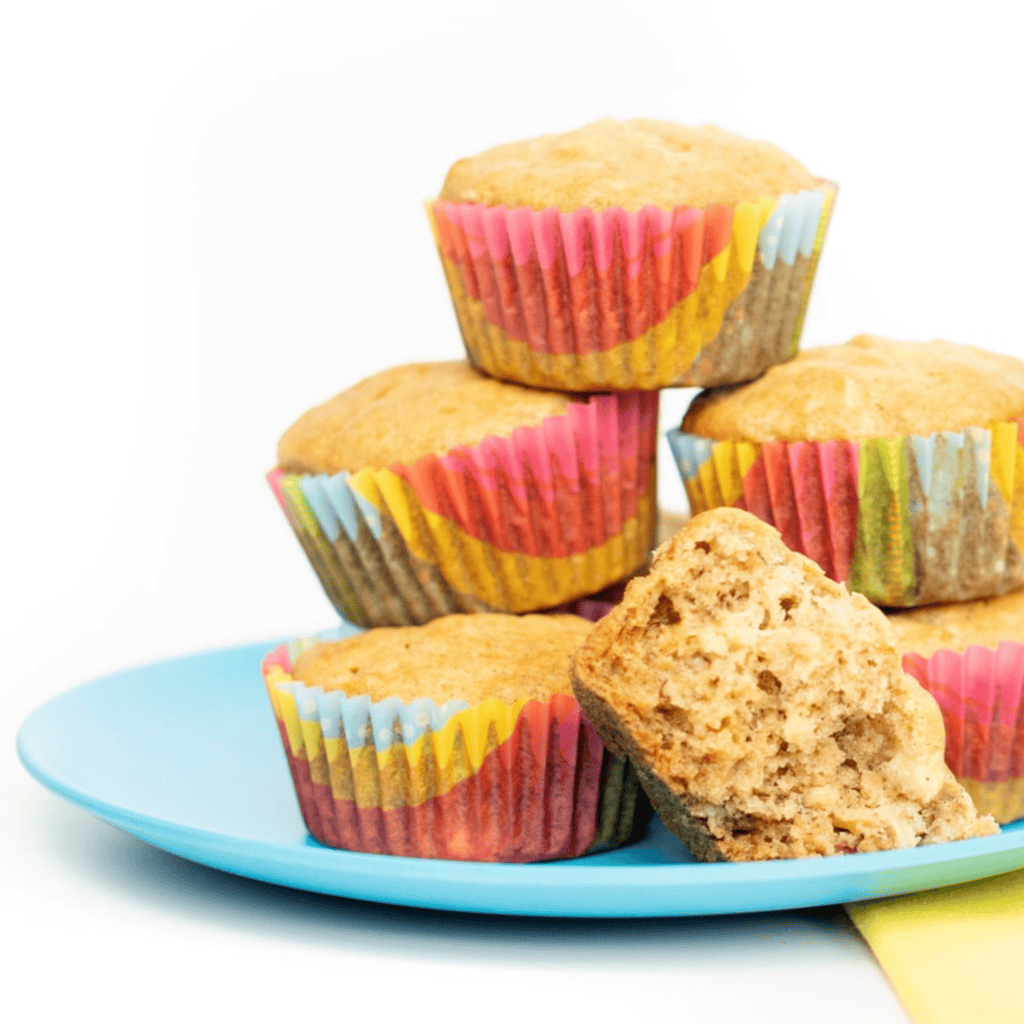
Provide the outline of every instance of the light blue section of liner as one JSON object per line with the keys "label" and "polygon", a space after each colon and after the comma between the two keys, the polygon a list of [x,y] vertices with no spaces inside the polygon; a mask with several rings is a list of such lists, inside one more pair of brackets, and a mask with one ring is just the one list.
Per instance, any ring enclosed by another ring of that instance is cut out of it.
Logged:
{"label": "light blue section of liner", "polygon": [[[991,467],[991,433],[983,428],[967,428],[961,431],[945,431],[925,436],[911,435],[910,440],[923,489],[928,497],[932,516],[952,502],[952,494],[960,489],[960,480],[968,447],[972,448],[975,458],[976,483],[982,508],[987,508],[990,487]],[[936,448],[941,439],[955,457],[954,462],[936,456]]]}
{"label": "light blue section of liner", "polygon": [[701,466],[711,458],[714,445],[712,440],[685,433],[674,428],[666,432],[668,442],[684,480],[689,480],[698,476]]}
{"label": "light blue section of liner", "polygon": [[[952,500],[952,494],[960,488],[958,480],[962,472],[968,446],[972,447],[975,457],[975,469],[979,497],[983,508],[987,507],[990,487],[992,438],[990,432],[982,428],[969,428],[955,432],[940,432],[930,435],[908,435],[924,492],[928,496],[933,515]],[[711,459],[715,442],[709,439],[688,434],[674,428],[666,432],[666,438],[685,482],[698,477],[701,466]],[[945,458],[935,452],[940,439],[947,454]]]}
{"label": "light blue section of liner", "polygon": [[377,508],[349,485],[349,472],[343,471],[333,475],[319,474],[300,477],[300,487],[320,527],[331,542],[335,542],[343,529],[351,541],[357,540],[360,515],[377,540],[381,537],[381,517]]}
{"label": "light blue section of liner", "polygon": [[926,437],[911,435],[910,440],[923,490],[927,494],[931,488],[933,467],[934,441],[934,436]]}
{"label": "light blue section of liner", "polygon": [[811,256],[825,197],[824,191],[814,190],[781,197],[775,209],[761,230],[758,240],[758,250],[762,261],[768,270],[773,269],[777,258],[792,266],[798,252],[806,258]]}
{"label": "light blue section of liner", "polygon": [[313,514],[327,538],[333,543],[337,540],[340,534],[339,520],[320,485],[322,480],[327,480],[325,473],[314,476],[304,476],[299,478],[299,486]]}
{"label": "light blue section of liner", "polygon": [[471,706],[466,701],[455,700],[439,705],[424,697],[406,704],[396,697],[373,703],[367,695],[349,697],[337,691],[324,692],[320,687],[305,686],[300,680],[277,685],[293,695],[301,719],[308,722],[319,722],[324,738],[339,739],[343,730],[349,749],[372,745],[380,752],[395,744],[413,744],[428,731],[438,731],[457,713]]}

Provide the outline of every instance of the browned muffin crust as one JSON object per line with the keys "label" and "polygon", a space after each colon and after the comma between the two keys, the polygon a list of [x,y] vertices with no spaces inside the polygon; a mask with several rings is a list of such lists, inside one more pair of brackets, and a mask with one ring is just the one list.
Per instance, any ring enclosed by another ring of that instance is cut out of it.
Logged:
{"label": "browned muffin crust", "polygon": [[802,350],[791,362],[775,366],[751,384],[710,390],[698,396],[683,419],[683,431],[718,440],[750,440],[756,442],[871,438],[961,429],[1024,417],[1024,363],[1012,357],[946,341],[902,342],[862,334],[843,345]]}
{"label": "browned muffin crust", "polygon": [[731,205],[815,188],[819,182],[800,163],[770,143],[748,140],[712,125],[688,127],[664,121],[640,119],[623,121],[604,119],[569,132],[501,145],[455,163],[446,177],[440,198],[445,200],[540,209],[556,207],[562,212],[588,207],[596,211],[618,206],[633,212],[648,204],[668,210],[680,205],[701,206],[713,203]]}
{"label": "browned muffin crust", "polygon": [[283,435],[278,446],[278,466],[288,472],[333,474],[344,470],[381,469],[397,463],[410,464],[429,454],[443,454],[458,445],[472,446],[488,436],[508,437],[516,427],[539,425],[546,417],[563,415],[572,398],[562,393],[534,389],[499,381],[479,373],[464,361],[410,364],[392,367],[368,378],[302,415]]}
{"label": "browned muffin crust", "polygon": [[1024,643],[1024,590],[1018,590],[1005,595],[973,601],[888,612],[887,616],[895,634],[897,646],[904,653],[917,653],[927,658],[940,649],[962,652],[969,646],[976,645],[995,649],[1003,642]]}
{"label": "browned muffin crust", "polygon": [[571,614],[518,616],[485,614],[445,616],[422,626],[378,628],[335,642],[316,645],[297,659],[291,676],[307,685],[345,692],[349,696],[366,694],[374,701],[397,697],[406,702],[425,697],[441,704],[458,698],[473,704],[490,697],[511,704],[522,698],[545,701],[557,693],[570,694],[569,659],[592,627],[589,621]]}
{"label": "browned muffin crust", "polygon": [[995,832],[992,819],[979,819],[971,801],[945,765],[943,719],[934,698],[902,671],[891,628],[878,608],[828,578],[812,561],[787,549],[777,531],[742,510],[722,508],[698,515],[656,553],[650,573],[629,584],[623,601],[596,625],[573,660],[573,686],[581,705],[611,751],[631,759],[652,802],[668,827],[702,860],[772,859],[901,848]]}

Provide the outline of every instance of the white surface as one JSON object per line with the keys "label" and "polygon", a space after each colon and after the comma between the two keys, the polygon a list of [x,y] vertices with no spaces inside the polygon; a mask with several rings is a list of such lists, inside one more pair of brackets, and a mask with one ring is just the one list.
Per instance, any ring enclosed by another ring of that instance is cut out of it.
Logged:
{"label": "white surface", "polygon": [[[32,1006],[38,1020],[65,1018],[102,999],[109,1019],[241,1016],[259,1020],[338,1005],[338,1011],[447,1020],[456,1009],[486,1005],[489,1020],[629,1014],[630,1018],[819,1021],[840,1005],[851,1020],[907,1020],[866,948],[834,912],[729,919],[602,923],[480,919],[368,906],[276,889],[193,866],[132,841],[46,793],[23,772],[12,754],[15,727],[43,699],[94,675],[166,655],[324,628],[334,617],[263,482],[279,434],[304,408],[393,361],[457,357],[462,349],[422,208],[454,159],[498,142],[578,125],[600,116],[652,116],[719,125],[776,142],[842,186],[807,320],[805,345],[837,342],[863,330],[910,338],[941,336],[1024,355],[1018,306],[1024,209],[1016,199],[1016,170],[1021,164],[1019,26],[1009,6],[978,4],[922,22],[918,5],[700,2],[667,5],[558,3],[388,5],[268,2],[8,4],[0,15],[0,204],[0,279],[8,481],[3,510],[4,736],[6,1007]],[[663,502],[680,507],[684,499],[663,447]],[[682,413],[681,396],[665,400],[667,423]]]}

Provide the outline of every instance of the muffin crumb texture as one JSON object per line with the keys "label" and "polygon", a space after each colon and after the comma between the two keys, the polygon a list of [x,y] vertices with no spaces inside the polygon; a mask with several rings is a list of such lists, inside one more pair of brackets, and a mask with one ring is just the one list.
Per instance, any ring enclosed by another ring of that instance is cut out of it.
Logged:
{"label": "muffin crumb texture", "polygon": [[438,703],[459,699],[477,701],[494,697],[510,705],[523,698],[545,702],[558,693],[571,694],[568,672],[569,658],[592,627],[590,622],[573,614],[514,615],[483,613],[474,615],[449,615],[419,626],[377,628],[331,643],[319,644],[297,658],[292,675],[309,686],[318,686],[326,691],[340,690],[350,696],[368,694],[374,702],[397,696],[406,702],[425,696]]}
{"label": "muffin crumb texture", "polygon": [[632,212],[648,205],[670,210],[681,205],[701,207],[711,204],[734,205],[816,188],[820,182],[796,160],[770,143],[750,140],[712,125],[690,127],[653,119],[618,120],[604,119],[572,131],[501,145],[456,162],[448,173],[440,196],[441,200],[540,209],[555,207],[564,213],[585,207],[597,211],[617,206]]}
{"label": "muffin crumb texture", "polygon": [[886,612],[896,634],[897,645],[902,652],[913,652],[928,658],[938,650],[949,650],[961,653],[973,645],[996,649],[1004,642],[1024,644],[1024,590],[1017,590],[1008,594],[967,602],[929,606],[905,610],[893,610]]}
{"label": "muffin crumb texture", "polygon": [[771,367],[763,376],[748,384],[703,391],[692,403],[682,423],[683,431],[718,440],[747,440],[756,442],[853,439],[954,431],[1024,417],[1024,363],[1014,357],[944,340],[926,342],[898,341],[871,335],[859,335],[844,344],[802,350],[792,361]]}
{"label": "muffin crumb texture", "polygon": [[813,562],[788,550],[775,530],[742,510],[722,508],[699,515],[657,551],[649,574],[632,582],[621,605],[597,625],[574,659],[573,681],[578,700],[612,751],[632,758],[650,798],[669,829],[701,860],[761,860],[895,849],[996,833],[994,820],[979,817],[970,799],[945,765],[943,720],[934,699],[902,670],[891,627],[878,609],[825,576]]}
{"label": "muffin crumb texture", "polygon": [[288,472],[333,474],[366,468],[379,469],[398,463],[409,465],[428,454],[443,455],[458,445],[473,446],[489,435],[505,437],[521,426],[539,426],[547,417],[564,415],[572,398],[562,393],[529,388],[493,379],[471,367],[466,360],[407,364],[391,367],[371,376],[303,414],[281,437],[278,448],[278,465]]}

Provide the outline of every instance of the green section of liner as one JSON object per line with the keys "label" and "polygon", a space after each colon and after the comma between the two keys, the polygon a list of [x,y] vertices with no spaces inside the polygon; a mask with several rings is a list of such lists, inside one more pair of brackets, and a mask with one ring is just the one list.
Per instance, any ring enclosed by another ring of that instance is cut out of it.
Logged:
{"label": "green section of liner", "polygon": [[857,533],[848,587],[865,595],[874,604],[904,606],[916,583],[910,516],[908,461],[911,454],[908,438],[900,437],[892,439],[871,439],[860,442]]}

